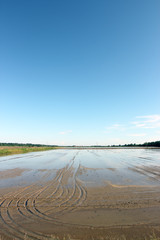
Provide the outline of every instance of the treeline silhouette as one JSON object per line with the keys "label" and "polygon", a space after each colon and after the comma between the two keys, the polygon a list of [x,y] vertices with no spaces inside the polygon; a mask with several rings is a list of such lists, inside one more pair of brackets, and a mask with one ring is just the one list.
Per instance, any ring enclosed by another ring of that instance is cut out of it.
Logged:
{"label": "treeline silhouette", "polygon": [[[157,141],[153,142],[146,142],[142,144],[135,144],[137,143],[132,144],[128,144],[120,145],[122,144],[116,145],[100,145],[84,146],[80,146],[83,147],[160,147],[160,141]],[[58,147],[58,145],[51,145],[39,144],[25,143],[27,144],[21,143],[0,143],[0,146],[11,146],[15,147],[13,146],[22,147]],[[71,148],[77,147],[77,145],[73,145],[71,146],[60,146],[63,147],[73,147]]]}
{"label": "treeline silhouette", "polygon": [[146,147],[148,146],[149,147],[153,147],[151,146],[156,147],[160,147],[160,141],[157,141],[153,142],[148,142],[141,144],[128,144],[123,146],[139,146],[142,147],[140,146],[144,147],[142,146]]}
{"label": "treeline silhouette", "polygon": [[121,144],[117,145],[109,145],[105,146],[97,145],[99,146],[95,145],[91,147],[160,147],[160,141],[156,141],[154,142],[146,142],[142,144],[135,144],[137,143],[132,144],[128,144],[120,145]]}
{"label": "treeline silhouette", "polygon": [[0,143],[0,146],[11,146],[15,147],[13,146],[18,147],[57,147],[57,145],[51,145],[39,144],[25,143],[27,144],[19,143]]}

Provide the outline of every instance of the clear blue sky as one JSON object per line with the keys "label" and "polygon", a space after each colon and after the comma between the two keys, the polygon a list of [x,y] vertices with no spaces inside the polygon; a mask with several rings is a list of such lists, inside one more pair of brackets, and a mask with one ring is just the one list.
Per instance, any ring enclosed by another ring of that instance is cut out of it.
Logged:
{"label": "clear blue sky", "polygon": [[26,142],[52,144],[111,144],[160,140],[160,130],[160,0],[154,0],[95,0],[42,0],[0,0],[0,100],[1,104],[0,111],[0,142]]}

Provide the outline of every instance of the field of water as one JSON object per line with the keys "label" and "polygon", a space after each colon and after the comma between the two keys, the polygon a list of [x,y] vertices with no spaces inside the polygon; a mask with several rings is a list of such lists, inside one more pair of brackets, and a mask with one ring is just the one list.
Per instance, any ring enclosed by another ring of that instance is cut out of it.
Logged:
{"label": "field of water", "polygon": [[139,229],[135,237],[145,235],[150,237],[150,232],[154,231],[157,235],[160,234],[160,149],[86,149],[82,150],[68,149],[60,149],[43,152],[38,152],[0,157],[0,235],[7,239],[49,239],[107,239],[108,234],[114,238],[115,234],[124,235],[129,239],[135,229]]}

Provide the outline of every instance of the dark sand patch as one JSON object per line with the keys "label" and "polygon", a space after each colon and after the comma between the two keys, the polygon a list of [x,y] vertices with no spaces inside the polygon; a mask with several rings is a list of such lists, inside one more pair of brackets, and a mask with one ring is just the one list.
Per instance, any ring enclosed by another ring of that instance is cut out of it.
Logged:
{"label": "dark sand patch", "polygon": [[10,169],[2,171],[0,171],[0,179],[5,179],[17,177],[17,176],[21,176],[23,172],[28,171],[30,171],[28,169],[14,168],[15,169]]}

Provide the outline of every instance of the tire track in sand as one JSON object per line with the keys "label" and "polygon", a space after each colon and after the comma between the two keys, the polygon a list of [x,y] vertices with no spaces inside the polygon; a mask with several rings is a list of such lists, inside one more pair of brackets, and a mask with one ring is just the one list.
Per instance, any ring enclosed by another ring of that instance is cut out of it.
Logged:
{"label": "tire track in sand", "polygon": [[[17,207],[19,214],[20,212],[21,216],[25,216],[20,209],[19,203],[20,203],[21,198],[17,200],[17,196],[21,194],[28,189],[34,186],[35,184],[32,185],[24,188],[24,189],[17,192],[12,197],[12,199],[9,198],[7,193],[7,198],[2,201],[0,205],[1,210],[0,213],[0,217],[3,224],[7,230],[7,231],[2,230],[5,234],[6,232],[8,236],[13,237],[13,236],[19,239],[24,239],[27,233],[27,236],[33,239],[44,239],[44,237],[47,238],[47,235],[36,233],[35,233],[32,231],[30,231],[21,227],[21,225],[17,224],[12,217],[10,211],[11,207],[15,211]],[[48,187],[48,185],[43,188],[35,192],[38,193],[38,194]],[[56,180],[57,180],[61,173],[56,177],[55,181]],[[29,195],[28,191],[25,195]],[[14,204],[14,202],[16,199],[16,204]],[[29,193],[32,194],[32,193],[33,192]],[[3,205],[6,204],[6,206]],[[22,196],[24,197],[24,195]],[[30,196],[32,196],[31,194]],[[29,218],[30,220],[30,217]]]}
{"label": "tire track in sand", "polygon": [[[28,186],[18,191],[14,194],[6,195],[6,198],[1,201],[0,206],[0,218],[2,223],[4,227],[3,232],[9,236],[13,236],[18,239],[24,239],[25,235],[32,239],[49,239],[49,236],[38,232],[34,232],[28,229],[23,227],[20,223],[16,221],[16,216],[23,219],[27,219],[29,222],[37,220],[42,221],[46,221],[55,224],[69,224],[61,222],[57,217],[69,211],[73,211],[76,207],[81,205],[85,201],[87,194],[85,189],[76,177],[79,167],[80,166],[76,167],[75,161],[78,151],[73,158],[72,158],[67,166],[59,170],[57,176],[52,180],[44,186],[39,189],[38,183]],[[65,183],[70,178],[72,182],[72,187],[67,188]],[[47,204],[49,209],[42,211],[45,206],[46,209],[45,203]]]}

